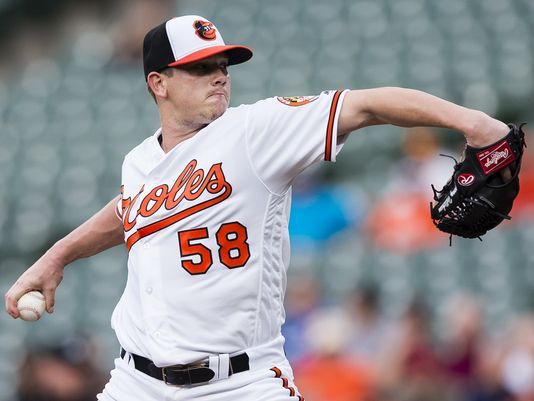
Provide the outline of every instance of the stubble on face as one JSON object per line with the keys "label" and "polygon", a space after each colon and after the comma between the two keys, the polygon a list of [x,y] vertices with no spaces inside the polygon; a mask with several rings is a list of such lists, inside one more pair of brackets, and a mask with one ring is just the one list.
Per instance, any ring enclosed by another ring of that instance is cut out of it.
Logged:
{"label": "stubble on face", "polygon": [[230,80],[228,76],[227,84],[224,93],[218,93],[208,95],[207,99],[209,110],[206,116],[211,122],[223,115],[229,107],[230,93],[230,86],[229,88]]}

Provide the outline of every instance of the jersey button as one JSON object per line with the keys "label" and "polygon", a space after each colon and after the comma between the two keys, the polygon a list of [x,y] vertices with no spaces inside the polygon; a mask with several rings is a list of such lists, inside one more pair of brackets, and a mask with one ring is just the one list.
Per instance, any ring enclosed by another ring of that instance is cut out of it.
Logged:
{"label": "jersey button", "polygon": [[147,294],[151,294],[153,290],[153,288],[151,287],[146,287],[146,292]]}

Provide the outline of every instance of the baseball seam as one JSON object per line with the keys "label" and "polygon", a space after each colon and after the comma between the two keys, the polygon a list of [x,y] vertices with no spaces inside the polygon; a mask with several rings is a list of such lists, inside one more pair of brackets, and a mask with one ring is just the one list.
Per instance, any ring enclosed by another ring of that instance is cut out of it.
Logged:
{"label": "baseball seam", "polygon": [[37,309],[33,307],[29,306],[25,306],[20,308],[19,307],[19,312],[26,311],[34,312],[38,319],[39,318],[41,317],[41,315]]}

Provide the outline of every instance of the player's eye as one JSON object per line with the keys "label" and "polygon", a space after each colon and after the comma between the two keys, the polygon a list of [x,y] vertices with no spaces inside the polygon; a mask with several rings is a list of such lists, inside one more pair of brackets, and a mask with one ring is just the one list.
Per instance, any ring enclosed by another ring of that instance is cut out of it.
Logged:
{"label": "player's eye", "polygon": [[219,70],[223,72],[223,74],[228,75],[228,62],[216,63],[199,62],[191,65],[186,65],[181,67],[181,69],[190,73],[194,75],[200,76],[209,75]]}
{"label": "player's eye", "polygon": [[219,65],[219,69],[222,71],[224,75],[228,75],[228,65],[227,63],[223,63]]}

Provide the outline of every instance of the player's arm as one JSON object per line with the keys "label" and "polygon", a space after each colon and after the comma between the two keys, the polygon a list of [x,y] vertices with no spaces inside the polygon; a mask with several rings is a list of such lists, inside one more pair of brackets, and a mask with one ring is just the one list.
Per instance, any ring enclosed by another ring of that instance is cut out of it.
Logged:
{"label": "player's arm", "polygon": [[84,223],[53,245],[47,252],[22,274],[5,295],[5,309],[14,319],[20,316],[16,305],[19,298],[25,293],[31,290],[41,290],[45,296],[47,312],[52,313],[55,300],[55,292],[62,279],[65,266],[76,260],[94,255],[124,242],[122,223],[117,216],[115,210],[119,197],[117,197]]}
{"label": "player's arm", "polygon": [[360,128],[373,125],[388,124],[405,127],[424,126],[440,127],[462,132],[471,146],[481,147],[495,142],[508,133],[509,129],[507,125],[479,111],[460,106],[440,98],[418,90],[390,87],[359,90],[353,90],[347,93],[341,109],[338,125],[338,135],[345,135]]}

